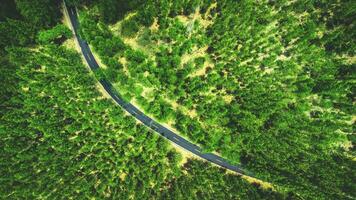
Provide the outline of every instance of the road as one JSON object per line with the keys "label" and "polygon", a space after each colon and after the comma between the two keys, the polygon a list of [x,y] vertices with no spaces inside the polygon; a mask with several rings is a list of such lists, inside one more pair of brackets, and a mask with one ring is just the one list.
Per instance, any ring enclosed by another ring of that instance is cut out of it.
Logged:
{"label": "road", "polygon": [[[231,170],[240,174],[251,176],[247,174],[247,172],[240,167],[242,166],[234,165],[230,164],[227,160],[219,156],[212,153],[202,153],[202,149],[198,146],[188,141],[182,137],[165,127],[146,115],[130,103],[126,102],[114,88],[110,82],[104,79],[99,81],[103,87],[116,103],[145,125],[167,139],[188,151],[204,159],[221,167]],[[99,69],[99,66],[95,59],[87,42],[81,38],[78,32],[79,23],[75,7],[66,7],[75,35],[81,49],[83,55],[91,70]]]}

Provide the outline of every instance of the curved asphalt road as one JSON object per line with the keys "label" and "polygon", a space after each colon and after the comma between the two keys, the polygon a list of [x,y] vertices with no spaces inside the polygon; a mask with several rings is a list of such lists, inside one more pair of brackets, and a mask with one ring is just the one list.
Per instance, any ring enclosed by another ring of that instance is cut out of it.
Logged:
{"label": "curved asphalt road", "polygon": [[[99,81],[106,91],[112,97],[114,101],[128,112],[138,120],[148,127],[152,129],[159,134],[183,148],[202,158],[222,167],[236,172],[240,174],[248,175],[249,174],[239,166],[230,164],[227,160],[217,155],[210,153],[202,153],[202,149],[196,145],[190,142],[168,129],[147,116],[130,103],[125,102],[118,92],[115,90],[110,82],[104,79]],[[88,43],[79,36],[78,31],[79,22],[77,17],[77,13],[75,7],[65,7],[69,15],[71,23],[74,29],[74,32],[81,49],[86,61],[91,69],[92,70],[98,69],[99,66],[94,57],[88,45]]]}

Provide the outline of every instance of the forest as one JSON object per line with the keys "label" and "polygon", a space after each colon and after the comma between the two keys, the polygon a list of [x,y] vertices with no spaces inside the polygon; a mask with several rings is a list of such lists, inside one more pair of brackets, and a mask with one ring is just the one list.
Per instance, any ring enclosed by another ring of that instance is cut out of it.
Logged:
{"label": "forest", "polygon": [[78,7],[80,22],[80,34],[90,45],[100,64],[100,75],[106,77],[125,98],[147,114],[203,148],[207,152],[215,152],[232,162],[241,164],[259,179],[272,184],[274,188],[265,188],[261,183],[248,181],[242,177],[198,159],[187,159],[165,140],[135,120],[101,93],[95,75],[89,71],[75,46],[72,32],[64,21],[62,2],[46,0],[5,0],[0,6],[0,52],[1,56],[0,79],[2,87],[0,91],[0,199],[252,199],[355,199],[356,193],[355,178],[355,95],[355,27],[356,5],[350,0],[296,1],[170,0],[127,1],[123,0],[67,0],[66,4]]}
{"label": "forest", "polygon": [[97,54],[102,64],[103,73],[130,102],[138,106],[153,118],[174,129],[191,141],[200,145],[208,152],[217,152],[229,160],[242,164],[262,179],[280,186],[287,191],[293,191],[303,196],[302,198],[342,199],[354,196],[354,133],[354,107],[355,59],[354,26],[355,6],[349,1],[318,1],[314,2],[300,1],[293,2],[287,1],[218,1],[210,0],[176,1],[161,0],[138,3],[119,4],[106,9],[106,5],[96,2],[89,2],[80,10],[81,34],[89,43]]}
{"label": "forest", "polygon": [[[0,107],[0,199],[203,199],[281,199],[292,198],[296,195],[279,192],[274,189],[262,187],[259,183],[251,183],[237,175],[197,159],[189,159],[183,162],[182,156],[163,139],[144,126],[139,124],[100,92],[94,75],[88,70],[76,49],[70,44],[74,39],[70,29],[62,23],[61,5],[49,1],[38,0],[34,1],[7,1],[6,6],[8,14],[3,15],[0,22],[1,56],[0,80],[2,85]],[[51,23],[40,17],[56,10],[59,14],[49,16]],[[25,13],[32,13],[33,17],[27,18]]]}

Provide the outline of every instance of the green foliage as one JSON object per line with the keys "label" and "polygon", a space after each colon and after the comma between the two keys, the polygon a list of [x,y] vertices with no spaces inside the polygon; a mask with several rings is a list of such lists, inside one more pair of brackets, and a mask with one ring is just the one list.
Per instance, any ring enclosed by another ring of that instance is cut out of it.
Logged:
{"label": "green foliage", "polygon": [[140,64],[146,59],[146,57],[143,52],[131,49],[129,49],[125,51],[125,55],[127,59],[135,64],[135,65]]}
{"label": "green foliage", "polygon": [[23,46],[28,45],[34,42],[35,36],[35,29],[29,24],[25,22],[19,20],[7,19],[6,21],[2,22],[0,22],[0,48],[3,49],[7,46],[16,45]]}
{"label": "green foliage", "polygon": [[328,0],[329,1],[320,2],[316,3],[316,7],[320,9],[321,11],[319,18],[319,23],[324,23],[328,31],[323,36],[321,40],[314,42],[322,42],[328,52],[335,53],[345,53],[351,56],[355,54],[356,48],[356,40],[355,42],[356,34],[355,19],[356,11],[356,7],[355,3],[349,0],[338,3],[334,3],[334,1]]}
{"label": "green foliage", "polygon": [[95,69],[94,74],[95,78],[98,80],[104,80],[106,78],[105,73],[102,69],[98,68],[99,69]]}
{"label": "green foliage", "polygon": [[118,53],[120,53],[125,50],[126,47],[121,38],[118,37],[113,35],[104,24],[100,23],[97,23],[92,15],[88,14],[84,14],[80,16],[81,31],[84,38],[93,45],[95,49],[99,54],[100,55],[104,55],[107,57],[111,57]]}
{"label": "green foliage", "polygon": [[127,4],[116,0],[110,0],[106,1],[102,1],[102,2],[98,4],[99,11],[101,15],[103,20],[110,23],[111,21],[111,23],[120,18],[124,16],[124,13],[127,8]]}
{"label": "green foliage", "polygon": [[14,0],[2,0],[1,4],[0,5],[0,22],[4,21],[8,18],[14,19],[18,19],[22,17],[21,16],[17,10],[16,8],[16,4],[15,4]]}
{"label": "green foliage", "polygon": [[76,7],[85,5],[89,5],[94,2],[96,1],[94,0],[67,0],[65,1],[68,6],[76,6]]}
{"label": "green foliage", "polygon": [[126,13],[131,10],[138,7],[144,3],[144,1],[142,0],[133,1],[119,0],[108,0],[104,1],[98,1],[96,5],[97,5],[99,10],[100,16],[102,20],[108,23],[112,23],[119,19],[120,19],[125,16]]}
{"label": "green foliage", "polygon": [[23,17],[29,22],[35,26],[41,28],[45,28],[55,24],[59,21],[60,13],[60,5],[61,1],[55,0],[15,0],[17,8]]}
{"label": "green foliage", "polygon": [[[0,193],[2,198],[10,194],[14,198],[36,198],[43,195],[53,198],[68,198],[88,196],[100,198],[111,196],[124,198],[124,194],[138,196],[144,199],[148,198],[145,193],[151,190],[155,194],[164,182],[164,177],[171,177],[175,164],[165,162],[164,157],[167,146],[162,140],[134,122],[131,118],[125,117],[121,110],[108,101],[101,98],[95,87],[95,81],[89,76],[78,55],[63,49],[52,46],[35,53],[12,49],[10,53],[11,61],[16,65],[21,65],[26,67],[17,68],[21,87],[31,88],[18,94],[11,101],[16,104],[18,98],[27,99],[18,103],[16,109],[10,110],[1,117],[1,130],[2,141],[1,156],[2,163],[1,174],[8,174],[1,181]],[[153,159],[147,173],[142,167],[136,168],[138,163],[147,163],[146,159]],[[162,170],[157,179],[150,176],[151,171],[156,168]],[[46,71],[33,70],[33,66],[42,66],[47,65]],[[155,189],[150,189],[149,182],[155,182]],[[158,153],[153,144],[157,144],[162,152]],[[127,178],[121,179],[120,174],[127,174]],[[145,147],[145,151],[139,150],[141,146]],[[40,90],[45,95],[39,96]],[[137,182],[146,183],[139,186]],[[34,60],[31,64],[27,59]],[[124,183],[125,187],[118,186]],[[142,192],[137,192],[140,187]],[[51,84],[54,80],[57,84]],[[131,149],[128,153],[125,149]],[[111,174],[109,178],[106,174]],[[95,186],[95,191],[91,190]]]}
{"label": "green foliage", "polygon": [[57,25],[51,29],[44,31],[40,31],[38,35],[38,40],[39,42],[44,44],[53,43],[61,43],[66,39],[71,38],[73,34],[72,34],[71,30],[64,25],[63,24],[59,24]]}
{"label": "green foliage", "polygon": [[121,34],[126,37],[135,37],[135,36],[139,30],[139,26],[135,19],[135,17],[131,17],[130,19],[123,21],[123,23],[121,25]]}
{"label": "green foliage", "polygon": [[106,58],[101,60],[107,65],[107,67],[104,71],[105,77],[111,82],[115,83],[119,81],[119,74],[122,73],[123,73],[123,68],[122,64],[118,62],[118,61],[113,58],[105,57]]}
{"label": "green foliage", "polygon": [[[288,196],[279,194],[269,190],[263,190],[258,183],[251,185],[238,177],[231,174],[225,173],[221,169],[209,166],[207,163],[200,162],[196,160],[191,160],[184,164],[183,168],[188,174],[173,180],[169,183],[169,189],[164,191],[161,195],[161,199],[184,199],[188,197],[192,199],[266,199],[270,200],[275,199],[283,199],[287,198],[292,199],[297,199],[291,194]],[[239,188],[234,186],[239,185]]]}
{"label": "green foliage", "polygon": [[154,21],[154,17],[156,13],[156,9],[152,4],[148,4],[143,7],[141,7],[140,11],[137,15],[137,19],[139,23],[145,26],[150,26]]}
{"label": "green foliage", "polygon": [[[266,196],[272,198],[283,197],[279,194],[253,186],[242,180],[239,176],[227,175],[225,171],[198,161],[190,161],[181,169],[187,171],[187,175],[183,174],[177,164],[180,160],[180,156],[175,152],[169,149],[165,141],[142,125],[136,124],[133,118],[126,116],[122,110],[107,99],[102,98],[95,85],[96,81],[90,76],[79,55],[60,46],[49,45],[39,48],[35,51],[25,48],[9,48],[9,56],[12,67],[5,82],[2,78],[1,83],[11,90],[0,94],[7,95],[12,90],[13,95],[9,98],[1,98],[10,109],[1,109],[0,126],[0,154],[1,164],[0,173],[7,175],[0,178],[0,198],[27,199],[36,199],[45,196],[51,199],[105,198],[120,199],[134,198],[139,199],[166,199],[173,190],[175,195],[189,198],[194,191],[205,192],[210,195],[223,197],[227,195],[242,197],[246,194],[252,195],[251,199],[262,198]],[[215,184],[216,193],[210,190],[203,190],[200,179],[204,178],[206,184]],[[189,182],[189,194],[179,189],[184,187]],[[235,194],[225,193],[225,191],[241,191]],[[233,184],[227,184],[223,181],[234,180]],[[0,68],[1,72],[7,71]]]}
{"label": "green foliage", "polygon": [[142,35],[141,34],[139,40],[138,38],[138,43],[143,46],[147,46],[151,44],[151,31],[148,29],[144,29]]}
{"label": "green foliage", "polygon": [[[127,48],[124,54],[109,52],[116,58],[126,57],[127,62],[121,76],[126,78],[121,80],[119,90],[123,88],[135,98],[147,113],[162,121],[173,120],[177,129],[191,140],[198,143],[206,150],[217,151],[233,162],[241,162],[259,177],[275,184],[283,190],[296,193],[299,199],[347,199],[356,195],[352,192],[354,175],[352,167],[353,148],[344,147],[354,142],[351,136],[353,131],[352,116],[355,111],[353,104],[354,82],[354,28],[352,19],[355,9],[350,1],[337,2],[333,1],[318,2],[296,1],[232,1],[228,0],[216,1],[174,1],[163,0],[149,2],[132,10],[138,18],[137,22],[148,27],[157,17],[159,29],[149,33],[139,33],[138,38],[143,38],[143,45],[136,49],[136,45]],[[127,90],[137,84],[149,87],[153,94],[142,95],[141,93]],[[195,11],[200,13],[199,17],[193,18]],[[173,102],[180,109],[173,109]]]}
{"label": "green foliage", "polygon": [[199,57],[194,60],[194,61],[197,67],[198,66],[203,66],[204,62],[205,62],[205,58],[203,57]]}
{"label": "green foliage", "polygon": [[[78,54],[59,45],[33,46],[34,35],[41,35],[41,41],[50,42],[61,34],[66,35],[66,31],[60,25],[39,33],[25,22],[9,20],[1,23],[1,47],[8,51],[1,51],[0,83],[2,87],[0,91],[0,175],[0,199],[147,199],[192,198],[196,199],[222,197],[229,199],[243,198],[252,199],[283,199],[283,195],[262,189],[258,186],[249,184],[238,176],[228,175],[225,171],[198,161],[190,160],[181,168],[177,165],[181,160],[181,156],[169,148],[166,142],[142,125],[137,124],[133,118],[126,116],[122,110],[98,92],[95,78],[89,74]],[[107,70],[94,72],[100,78],[116,73],[121,84],[127,82],[134,85],[123,76],[122,66],[115,58],[103,56],[103,60],[108,67]],[[141,92],[140,87],[135,87],[135,96]],[[116,46],[113,50],[118,51],[123,50]],[[95,34],[87,36],[95,39]],[[215,186],[206,191],[211,184]],[[104,32],[102,37],[107,36]]]}

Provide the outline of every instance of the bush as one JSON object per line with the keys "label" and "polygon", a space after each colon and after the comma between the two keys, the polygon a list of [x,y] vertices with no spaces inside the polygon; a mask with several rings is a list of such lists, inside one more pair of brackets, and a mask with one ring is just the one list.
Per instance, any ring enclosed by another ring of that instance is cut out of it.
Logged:
{"label": "bush", "polygon": [[94,73],[95,78],[98,80],[104,80],[105,78],[105,74],[102,69],[99,68],[93,71]]}
{"label": "bush", "polygon": [[150,29],[148,29],[146,28],[141,35],[138,40],[138,42],[140,45],[145,46],[149,45],[151,42],[151,33]]}
{"label": "bush", "polygon": [[194,60],[194,61],[197,67],[199,68],[204,65],[205,59],[204,57],[199,57]]}
{"label": "bush", "polygon": [[121,34],[126,37],[135,37],[137,33],[139,30],[139,25],[135,20],[131,18],[131,19],[123,21],[121,30]]}
{"label": "bush", "polygon": [[72,34],[71,30],[66,27],[65,25],[61,24],[59,24],[51,29],[39,32],[38,37],[38,42],[43,43],[41,44],[50,43],[55,43],[60,44],[66,39],[71,38],[73,34]]}

